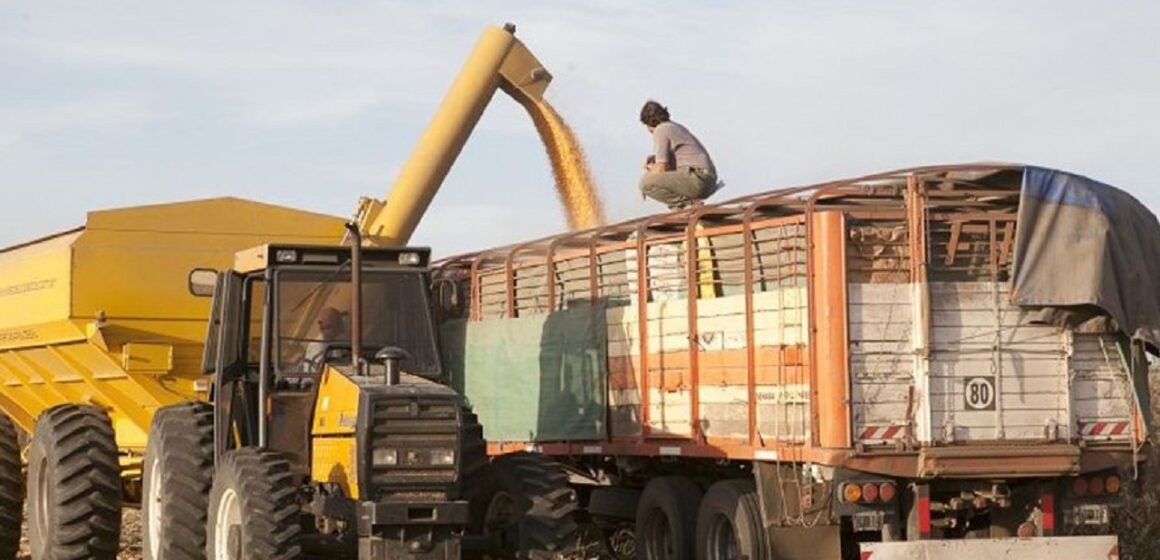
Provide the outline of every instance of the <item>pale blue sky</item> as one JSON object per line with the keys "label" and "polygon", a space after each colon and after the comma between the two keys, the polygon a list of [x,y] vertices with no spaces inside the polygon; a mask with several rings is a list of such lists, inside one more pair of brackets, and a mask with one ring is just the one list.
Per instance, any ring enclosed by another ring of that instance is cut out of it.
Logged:
{"label": "pale blue sky", "polygon": [[[639,107],[649,96],[659,99],[708,146],[727,185],[720,198],[915,164],[986,160],[1023,161],[1082,173],[1127,189],[1153,208],[1160,207],[1155,167],[1160,160],[1160,7],[1158,2],[1019,1],[577,2],[424,1],[420,2],[230,2],[124,1],[78,2],[0,0],[0,243],[5,246],[82,224],[86,210],[229,195],[347,216],[361,194],[382,197],[484,25],[515,21],[519,36],[556,76],[547,97],[571,123],[584,144],[611,218],[624,219],[661,210],[659,204],[641,201],[634,186],[649,139],[637,120]],[[413,240],[444,255],[559,232],[565,227],[542,149],[528,117],[510,99],[497,95]]]}

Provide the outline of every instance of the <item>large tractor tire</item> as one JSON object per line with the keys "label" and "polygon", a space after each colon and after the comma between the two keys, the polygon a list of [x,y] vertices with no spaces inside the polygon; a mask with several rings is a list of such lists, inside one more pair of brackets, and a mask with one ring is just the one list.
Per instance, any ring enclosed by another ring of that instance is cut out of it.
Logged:
{"label": "large tractor tire", "polygon": [[705,495],[699,509],[696,536],[697,545],[696,558],[700,560],[728,560],[738,558],[765,558],[769,557],[755,484],[752,480],[725,480],[713,484]]}
{"label": "large tractor tire", "polygon": [[637,559],[642,560],[694,560],[695,540],[697,513],[704,493],[691,479],[677,476],[655,478],[647,484],[639,500],[635,523]]}
{"label": "large tractor tire", "polygon": [[143,466],[142,537],[144,557],[148,560],[204,560],[206,552],[206,531],[208,499],[213,476],[213,407],[206,403],[184,403],[159,409],[154,416],[148,439]]}
{"label": "large tractor tire", "polygon": [[554,560],[575,552],[579,541],[579,526],[576,519],[578,507],[576,492],[569,486],[566,472],[556,463],[541,455],[520,453],[500,457],[487,466],[480,474],[471,494],[473,530],[498,540],[502,549],[494,553],[494,557],[527,560]]}
{"label": "large tractor tire", "polygon": [[299,537],[301,531],[300,506],[297,500],[299,489],[292,473],[290,462],[279,453],[251,448],[242,448],[224,454],[215,472],[209,502],[207,530],[208,536],[207,550],[208,560],[301,560],[304,556]]}
{"label": "large tractor tire", "polygon": [[21,448],[16,427],[6,415],[0,414],[0,490],[0,553],[0,560],[14,560],[18,552],[23,518],[23,507],[25,495],[25,486],[22,468]]}
{"label": "large tractor tire", "polygon": [[30,548],[33,559],[72,560],[115,560],[118,553],[121,523],[122,489],[117,445],[109,417],[103,410],[90,406],[67,404],[47,409],[37,420],[29,451],[28,506]]}

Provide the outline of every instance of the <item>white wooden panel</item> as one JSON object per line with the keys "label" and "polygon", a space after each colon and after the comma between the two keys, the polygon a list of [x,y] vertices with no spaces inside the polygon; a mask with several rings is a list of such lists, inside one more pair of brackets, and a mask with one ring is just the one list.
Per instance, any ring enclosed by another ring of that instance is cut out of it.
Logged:
{"label": "white wooden panel", "polygon": [[[852,378],[851,408],[855,437],[863,441],[881,441],[883,432],[876,428],[904,425],[908,422],[907,414],[915,410],[910,396],[913,385],[913,327],[912,288],[910,284],[869,284],[853,283],[848,286],[849,301],[848,312],[850,347],[850,370]],[[894,430],[895,437],[901,437],[905,432]]]}
{"label": "white wooden panel", "polygon": [[[802,306],[805,300],[805,288],[785,288],[754,294],[754,344],[760,346],[799,345],[808,342],[807,312]],[[746,343],[746,323],[743,294],[725,297],[698,300],[698,345],[702,351],[742,349]],[[650,353],[688,350],[688,302],[684,299],[649,303],[648,308],[648,349]],[[638,355],[640,351],[639,315],[635,306],[612,308],[606,311],[610,356]]]}
{"label": "white wooden panel", "polygon": [[[1113,336],[1090,333],[1074,334],[1073,351],[1071,365],[1073,376],[1073,408],[1075,420],[1085,422],[1130,422],[1135,401],[1128,372],[1123,362]],[[1126,430],[1117,436],[1101,435],[1082,435],[1086,439],[1127,439],[1131,437],[1131,432]]]}
{"label": "white wooden panel", "polygon": [[[929,399],[933,432],[940,440],[948,426],[952,426],[955,441],[976,439],[1041,440],[1047,436],[1047,426],[1055,424],[1061,437],[1067,437],[1070,421],[1066,338],[1059,327],[1031,324],[1031,314],[1009,303],[1006,285],[983,282],[942,283],[930,284],[932,332],[932,351],[930,359]],[[964,382],[974,376],[993,376],[997,387],[995,410],[973,411],[964,401]]]}

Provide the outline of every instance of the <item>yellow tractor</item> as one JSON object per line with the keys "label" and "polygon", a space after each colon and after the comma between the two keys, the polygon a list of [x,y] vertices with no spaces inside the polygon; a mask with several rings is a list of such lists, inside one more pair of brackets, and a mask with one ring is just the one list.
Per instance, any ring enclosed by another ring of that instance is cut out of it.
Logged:
{"label": "yellow tractor", "polygon": [[[558,545],[557,533],[573,533],[574,502],[553,510],[552,537],[529,543],[534,534],[519,527],[536,520],[514,511],[508,528],[485,527],[469,506],[467,485],[489,464],[481,426],[461,395],[445,385],[429,299],[428,250],[403,247],[496,88],[501,88],[524,103],[538,99],[551,78],[508,28],[487,30],[385,201],[362,200],[357,218],[346,226],[346,242],[337,246],[272,244],[238,252],[233,268],[218,275],[202,365],[213,381],[211,402],[190,402],[162,408],[155,414],[145,454],[143,495],[146,551],[151,560],[297,559],[312,556],[369,558],[454,559],[467,549],[499,555],[542,556]],[[530,497],[514,495],[512,509],[529,509]],[[576,500],[561,476],[555,476],[570,502]]]}
{"label": "yellow tractor", "polygon": [[[457,558],[468,519],[468,503],[461,499],[463,481],[487,462],[481,427],[458,393],[436,382],[443,377],[427,295],[428,251],[419,249],[366,249],[354,244],[351,248],[269,244],[240,254],[234,269],[220,275],[204,364],[216,377],[212,403],[190,403],[158,412],[145,464],[174,473],[185,469],[189,484],[152,484],[166,477],[145,477],[146,507],[162,508],[147,515],[171,530],[185,522],[187,509],[208,506],[208,554],[210,558],[299,558],[309,553],[367,558]],[[163,546],[183,546],[170,532],[159,536]],[[212,466],[212,487],[205,501]]]}

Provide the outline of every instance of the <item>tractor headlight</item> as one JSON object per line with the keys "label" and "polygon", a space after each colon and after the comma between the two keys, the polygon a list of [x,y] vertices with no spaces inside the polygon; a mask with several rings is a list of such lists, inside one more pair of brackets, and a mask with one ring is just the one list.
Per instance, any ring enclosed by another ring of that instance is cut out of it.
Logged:
{"label": "tractor headlight", "polygon": [[455,451],[452,449],[436,449],[431,451],[430,458],[430,464],[433,466],[453,466],[455,463]]}
{"label": "tractor headlight", "polygon": [[398,459],[399,455],[396,449],[383,448],[373,449],[372,456],[372,462],[374,466],[394,466],[398,465]]}

